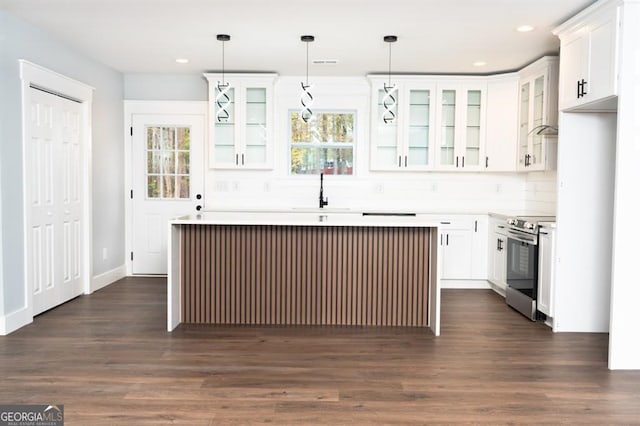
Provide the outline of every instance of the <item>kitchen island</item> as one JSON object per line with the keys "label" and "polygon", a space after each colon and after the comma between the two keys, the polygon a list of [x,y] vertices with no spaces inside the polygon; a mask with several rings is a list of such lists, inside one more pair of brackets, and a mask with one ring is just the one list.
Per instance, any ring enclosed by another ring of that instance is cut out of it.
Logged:
{"label": "kitchen island", "polygon": [[428,327],[439,336],[440,296],[440,281],[438,269],[438,223],[429,218],[418,215],[402,216],[355,213],[293,212],[226,212],[220,211],[181,217],[170,222],[168,281],[168,330],[172,331],[180,322],[202,324],[391,326]]}

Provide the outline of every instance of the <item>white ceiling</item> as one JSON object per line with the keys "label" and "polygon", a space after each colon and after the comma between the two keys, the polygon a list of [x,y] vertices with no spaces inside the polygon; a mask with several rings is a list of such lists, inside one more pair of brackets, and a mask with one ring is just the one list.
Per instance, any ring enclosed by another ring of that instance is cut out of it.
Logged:
{"label": "white ceiling", "polygon": [[[273,71],[285,76],[305,74],[306,46],[300,39],[301,34],[314,34],[317,40],[309,45],[310,59],[338,59],[338,65],[310,65],[310,75],[360,75],[387,71],[389,47],[381,38],[388,34],[398,35],[398,42],[392,45],[392,73],[474,73],[485,74],[518,69],[545,54],[558,52],[559,42],[550,32],[554,27],[595,1],[592,0],[262,0],[0,0],[2,9],[48,32],[55,38],[123,73],[197,73],[220,70],[222,49],[215,36],[219,33],[231,34],[231,40],[225,44],[225,66],[228,71]],[[536,29],[528,33],[515,32],[515,26],[531,24]],[[175,58],[189,58],[187,65],[176,64]],[[474,67],[472,63],[479,60],[487,62],[484,67]]]}

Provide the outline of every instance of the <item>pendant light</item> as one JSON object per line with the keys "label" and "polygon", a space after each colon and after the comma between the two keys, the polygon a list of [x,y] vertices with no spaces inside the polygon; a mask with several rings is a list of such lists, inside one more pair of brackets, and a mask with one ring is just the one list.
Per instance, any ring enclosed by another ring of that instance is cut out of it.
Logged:
{"label": "pendant light", "polygon": [[217,107],[216,112],[216,118],[218,122],[227,122],[230,117],[229,109],[231,102],[230,98],[228,94],[230,87],[229,82],[225,83],[225,61],[224,46],[225,42],[230,40],[230,35],[224,34],[218,34],[216,37],[218,41],[222,41],[222,76],[221,81],[218,81],[217,86],[217,91],[215,101]]}
{"label": "pendant light", "polygon": [[385,82],[383,87],[384,91],[382,102],[384,110],[381,118],[385,124],[389,124],[393,123],[396,117],[395,111],[397,104],[396,94],[397,88],[395,84],[391,84],[391,44],[397,42],[397,36],[393,35],[388,35],[383,37],[384,42],[389,44],[388,78],[388,84]]}
{"label": "pendant light", "polygon": [[308,78],[309,72],[309,43],[313,42],[315,39],[313,35],[301,35],[301,41],[306,43],[306,82],[301,82],[302,94],[300,99],[302,108],[301,107],[300,116],[305,123],[309,122],[313,118],[313,113],[311,109],[314,100],[310,90],[313,86],[309,84]]}

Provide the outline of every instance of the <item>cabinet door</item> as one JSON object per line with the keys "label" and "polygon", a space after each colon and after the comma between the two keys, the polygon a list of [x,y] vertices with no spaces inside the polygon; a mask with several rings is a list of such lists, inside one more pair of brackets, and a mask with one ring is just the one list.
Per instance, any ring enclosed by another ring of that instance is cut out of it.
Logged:
{"label": "cabinet door", "polygon": [[485,108],[484,91],[479,88],[463,89],[464,109],[464,127],[463,140],[461,141],[460,162],[460,168],[471,170],[484,168],[484,143],[485,139],[484,128],[484,117],[486,113]]}
{"label": "cabinet door", "polygon": [[456,169],[456,142],[459,137],[457,133],[458,130],[457,125],[458,91],[454,88],[438,89],[438,114],[437,127],[438,127],[436,163],[439,169]]}
{"label": "cabinet door", "polygon": [[528,164],[533,170],[543,169],[545,164],[545,141],[546,137],[536,133],[535,129],[544,124],[545,116],[544,112],[546,109],[546,95],[545,91],[546,83],[546,75],[541,75],[533,80],[531,84],[530,115],[530,121],[531,123],[529,131],[531,133],[528,138],[529,142],[529,159]]}
{"label": "cabinet door", "polygon": [[[372,158],[372,168],[379,170],[398,170],[402,165],[402,149],[400,145],[400,141],[398,111],[399,93],[397,84],[394,89],[387,92],[380,88],[375,90],[376,107],[374,110],[372,120],[373,141]],[[378,87],[382,84],[375,84]]]}
{"label": "cabinet door", "polygon": [[236,119],[237,115],[236,106],[236,99],[237,89],[228,84],[224,86],[220,85],[215,85],[212,91],[214,100],[210,101],[211,109],[211,115],[213,122],[213,151],[211,160],[211,164],[218,167],[235,167],[235,157],[240,154],[236,148]]}
{"label": "cabinet door", "polygon": [[494,240],[495,245],[494,248],[494,256],[493,269],[492,273],[494,278],[494,283],[503,289],[506,289],[506,249],[505,251],[506,243],[506,236],[502,234],[495,233]]}
{"label": "cabinet door", "polygon": [[484,169],[485,164],[484,151],[485,136],[484,132],[485,128],[484,123],[486,119],[486,90],[480,85],[471,86],[459,83],[450,85],[444,85],[438,89],[438,110],[437,129],[438,151],[436,155],[436,166],[443,170],[477,170]]}
{"label": "cabinet door", "polygon": [[433,117],[432,98],[433,90],[430,88],[410,88],[407,90],[408,106],[406,110],[408,114],[407,120],[408,126],[406,145],[402,162],[402,166],[413,169],[424,169],[432,165],[432,152],[431,145],[433,137]]}
{"label": "cabinet door", "polygon": [[268,130],[269,132],[268,113],[267,90],[265,87],[247,87],[245,91],[244,114],[244,134],[242,139],[243,145],[240,154],[239,166],[255,167],[268,163]]}
{"label": "cabinet door", "polygon": [[489,81],[487,89],[486,118],[485,165],[487,171],[503,171],[512,172],[516,171],[518,139],[518,109],[511,107],[518,104],[519,86],[517,75],[506,78],[496,78],[495,81]]}
{"label": "cabinet door", "polygon": [[520,89],[519,121],[518,150],[518,169],[523,170],[527,167],[529,155],[529,147],[530,111],[531,81],[527,81],[521,84]]}
{"label": "cabinet door", "polygon": [[469,230],[448,230],[441,234],[442,256],[443,257],[441,279],[468,279],[471,277],[472,247],[472,232]]}
{"label": "cabinet door", "polygon": [[616,55],[617,45],[617,30],[618,22],[616,12],[614,9],[600,25],[594,27],[590,34],[589,45],[589,72],[586,90],[585,101],[589,102],[605,98],[617,94],[617,59]]}
{"label": "cabinet door", "polygon": [[589,39],[588,34],[584,34],[561,43],[560,68],[561,68],[560,85],[560,106],[562,110],[577,105],[580,101],[578,84],[583,80],[588,80],[588,57]]}
{"label": "cabinet door", "polygon": [[488,217],[484,215],[475,217],[473,221],[472,238],[472,257],[471,272],[470,279],[487,280],[488,276],[488,259],[487,243],[488,233]]}

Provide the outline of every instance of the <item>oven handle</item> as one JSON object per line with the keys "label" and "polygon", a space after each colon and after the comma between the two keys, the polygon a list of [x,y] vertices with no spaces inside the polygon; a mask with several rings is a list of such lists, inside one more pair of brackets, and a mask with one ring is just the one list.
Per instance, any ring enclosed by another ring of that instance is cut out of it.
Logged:
{"label": "oven handle", "polygon": [[532,237],[525,233],[520,232],[510,229],[508,230],[509,236],[509,238],[522,242],[533,245],[537,245],[536,237]]}

